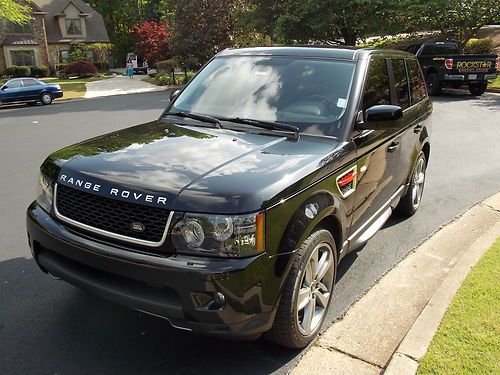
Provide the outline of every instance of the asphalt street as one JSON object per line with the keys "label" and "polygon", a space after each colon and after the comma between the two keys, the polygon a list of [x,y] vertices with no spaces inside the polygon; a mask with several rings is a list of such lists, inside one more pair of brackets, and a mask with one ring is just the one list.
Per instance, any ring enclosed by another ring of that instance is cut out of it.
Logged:
{"label": "asphalt street", "polygon": [[[83,292],[61,281],[57,281],[39,271],[33,261],[27,244],[24,220],[26,207],[34,199],[38,167],[49,153],[64,146],[104,133],[154,119],[159,115],[166,104],[168,91],[57,103],[47,107],[28,107],[24,106],[0,108],[0,374],[199,374],[254,374],[285,373],[291,369],[302,352],[284,349],[262,340],[251,343],[237,343],[196,336],[171,328],[166,321],[123,308]],[[478,99],[456,91],[434,100],[434,129],[432,137],[431,156],[423,202],[419,212],[407,221],[391,219],[362,250],[349,255],[341,264],[334,302],[328,317],[329,323],[338,318],[371,286],[410,251],[427,238],[441,226],[486,197],[500,190],[500,95],[487,94]]]}

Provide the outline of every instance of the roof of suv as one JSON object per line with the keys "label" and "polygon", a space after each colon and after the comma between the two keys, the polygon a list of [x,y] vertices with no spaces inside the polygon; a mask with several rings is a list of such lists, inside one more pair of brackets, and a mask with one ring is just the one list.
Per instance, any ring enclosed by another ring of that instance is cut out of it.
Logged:
{"label": "roof of suv", "polygon": [[366,59],[369,55],[382,55],[386,57],[411,57],[415,58],[415,56],[409,53],[397,50],[384,49],[362,48],[339,46],[306,46],[288,47],[261,47],[234,49],[227,49],[219,53],[218,56],[241,55],[255,55],[308,57],[327,58],[354,60]]}

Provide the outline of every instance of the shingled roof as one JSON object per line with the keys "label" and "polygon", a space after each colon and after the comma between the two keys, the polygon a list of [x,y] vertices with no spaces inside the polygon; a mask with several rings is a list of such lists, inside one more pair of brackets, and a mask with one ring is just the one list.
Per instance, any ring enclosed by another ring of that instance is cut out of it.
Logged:
{"label": "shingled roof", "polygon": [[85,2],[81,0],[34,0],[35,3],[42,11],[47,13],[45,16],[45,24],[48,43],[68,42],[76,39],[63,38],[57,18],[70,2],[81,11],[81,15],[87,17],[85,18],[87,34],[83,41],[81,37],[77,38],[78,41],[93,42],[109,42],[109,38],[102,16]]}
{"label": "shingled roof", "polygon": [[33,38],[28,36],[14,35],[8,35],[3,42],[3,45],[6,46],[27,45],[38,45],[38,44]]}

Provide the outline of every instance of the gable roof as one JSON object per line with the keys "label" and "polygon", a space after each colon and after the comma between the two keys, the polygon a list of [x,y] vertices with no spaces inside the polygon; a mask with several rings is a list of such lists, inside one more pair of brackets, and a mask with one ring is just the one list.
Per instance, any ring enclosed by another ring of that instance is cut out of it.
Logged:
{"label": "gable roof", "polygon": [[87,34],[83,41],[88,42],[110,42],[102,16],[90,6],[82,0],[34,0],[34,2],[42,11],[47,13],[45,16],[45,24],[48,43],[69,42],[73,40],[82,41],[82,37],[76,38],[63,38],[59,25],[58,18],[67,6],[71,3],[80,10],[82,16],[85,16],[86,28]]}

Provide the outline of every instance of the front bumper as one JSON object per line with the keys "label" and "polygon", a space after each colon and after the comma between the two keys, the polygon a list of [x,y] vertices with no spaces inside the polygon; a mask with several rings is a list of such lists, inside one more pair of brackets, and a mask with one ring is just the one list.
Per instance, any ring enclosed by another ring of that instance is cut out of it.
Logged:
{"label": "front bumper", "polygon": [[51,93],[54,99],[62,98],[63,96],[64,95],[62,90],[58,91],[54,91]]}
{"label": "front bumper", "polygon": [[119,247],[84,236],[54,219],[34,203],[27,210],[27,226],[29,242],[34,258],[41,269],[76,286],[128,307],[167,319],[174,327],[202,334],[241,339],[254,339],[270,329],[274,320],[278,283],[271,281],[275,263],[264,253],[256,257],[237,259],[205,258],[178,255],[164,256],[124,250]]}

